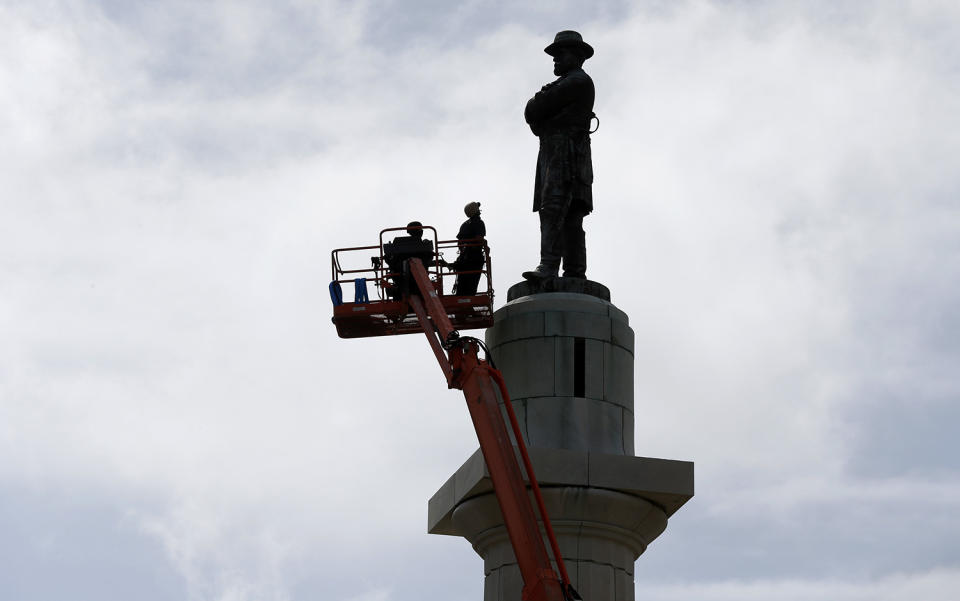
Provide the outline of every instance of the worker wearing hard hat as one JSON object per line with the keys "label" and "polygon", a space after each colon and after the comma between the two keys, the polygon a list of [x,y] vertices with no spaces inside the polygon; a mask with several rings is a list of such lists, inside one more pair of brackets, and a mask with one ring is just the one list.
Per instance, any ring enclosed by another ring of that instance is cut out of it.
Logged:
{"label": "worker wearing hard hat", "polygon": [[[483,269],[485,262],[484,249],[485,225],[480,216],[480,202],[470,202],[464,206],[464,213],[468,218],[461,226],[457,235],[459,243],[459,253],[457,259],[448,266],[458,274],[453,291],[454,295],[475,295],[477,290],[481,274],[478,272]],[[478,273],[458,273],[475,271]]]}
{"label": "worker wearing hard hat", "polygon": [[[420,221],[412,221],[407,224],[406,229],[407,236],[396,237],[390,242],[384,244],[383,253],[387,266],[386,272],[393,274],[388,282],[384,281],[386,294],[393,300],[398,300],[402,298],[405,292],[404,264],[407,259],[418,258],[427,267],[434,265],[434,252],[432,240],[423,240],[423,231],[424,227]],[[376,266],[379,257],[373,257]]]}

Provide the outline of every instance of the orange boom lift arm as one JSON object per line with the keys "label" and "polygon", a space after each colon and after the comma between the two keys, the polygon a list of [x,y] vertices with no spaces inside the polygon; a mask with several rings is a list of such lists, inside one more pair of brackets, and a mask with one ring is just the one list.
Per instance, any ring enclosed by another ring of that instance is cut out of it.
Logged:
{"label": "orange boom lift arm", "polygon": [[[485,360],[478,358],[479,339],[461,336],[454,328],[420,259],[406,259],[407,271],[419,294],[413,293],[406,298],[414,312],[446,378],[449,388],[457,388],[463,391],[508,533],[524,582],[522,597],[525,601],[571,601],[581,598],[571,585],[533,470],[520,429],[501,374]],[[523,461],[560,576],[553,569],[508,431],[501,413],[494,384],[503,398],[516,443]]]}

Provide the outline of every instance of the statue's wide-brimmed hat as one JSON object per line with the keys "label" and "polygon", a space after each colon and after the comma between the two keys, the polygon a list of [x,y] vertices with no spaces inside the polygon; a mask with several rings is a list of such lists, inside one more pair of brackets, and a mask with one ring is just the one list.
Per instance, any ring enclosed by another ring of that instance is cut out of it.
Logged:
{"label": "statue's wide-brimmed hat", "polygon": [[584,57],[584,59],[588,59],[593,56],[594,50],[590,45],[583,41],[581,34],[575,31],[570,30],[566,30],[557,33],[553,43],[546,47],[544,51],[551,56],[555,56],[557,51],[562,48],[573,48],[578,50]]}

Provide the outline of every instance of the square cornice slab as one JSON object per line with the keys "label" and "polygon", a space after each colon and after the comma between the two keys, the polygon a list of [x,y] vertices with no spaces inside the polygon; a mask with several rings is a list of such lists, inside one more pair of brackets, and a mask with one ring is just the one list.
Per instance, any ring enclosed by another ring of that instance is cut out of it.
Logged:
{"label": "square cornice slab", "polygon": [[[528,448],[540,487],[571,486],[612,490],[642,498],[662,508],[668,518],[694,495],[694,462],[543,448]],[[451,518],[454,509],[465,500],[493,491],[493,487],[482,453],[478,448],[440,488],[428,502],[428,533],[461,536],[452,525]]]}

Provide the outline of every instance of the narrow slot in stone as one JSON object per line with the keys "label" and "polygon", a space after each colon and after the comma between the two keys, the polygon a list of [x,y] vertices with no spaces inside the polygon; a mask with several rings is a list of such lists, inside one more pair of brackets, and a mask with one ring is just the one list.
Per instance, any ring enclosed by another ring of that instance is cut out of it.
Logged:
{"label": "narrow slot in stone", "polygon": [[577,337],[574,342],[574,397],[585,397],[585,339]]}

